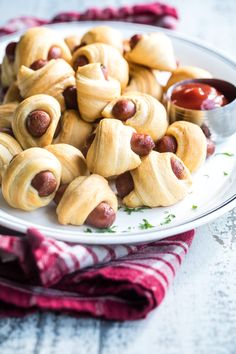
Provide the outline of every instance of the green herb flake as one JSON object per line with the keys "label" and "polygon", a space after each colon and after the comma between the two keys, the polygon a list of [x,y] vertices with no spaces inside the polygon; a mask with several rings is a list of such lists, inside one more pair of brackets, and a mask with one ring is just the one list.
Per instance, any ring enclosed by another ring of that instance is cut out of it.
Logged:
{"label": "green herb flake", "polygon": [[92,233],[92,229],[88,228],[87,228],[83,231],[86,233]]}
{"label": "green herb flake", "polygon": [[161,223],[160,224],[161,226],[167,224],[169,224],[176,216],[173,214],[169,214],[163,219],[165,220]]}
{"label": "green herb flake", "polygon": [[230,157],[234,156],[234,154],[229,152],[223,152],[221,153],[216,153],[215,156],[218,155],[222,155]]}
{"label": "green herb flake", "polygon": [[228,173],[224,171],[224,173],[223,171],[224,176],[228,176]]}
{"label": "green herb flake", "polygon": [[142,212],[146,209],[150,209],[150,207],[143,206],[145,207],[130,208],[126,206],[124,208],[123,206],[123,211],[125,212],[129,215],[130,215],[135,212]]}
{"label": "green herb flake", "polygon": [[194,210],[198,208],[198,206],[196,205],[192,205],[192,209]]}
{"label": "green herb flake", "polygon": [[116,229],[117,227],[118,226],[114,225],[113,226],[106,228],[97,229],[96,232],[97,233],[107,233],[105,232],[110,233],[116,233]]}
{"label": "green herb flake", "polygon": [[145,229],[149,229],[154,227],[153,225],[149,223],[147,219],[143,219],[143,223],[139,223],[139,229],[143,230]]}

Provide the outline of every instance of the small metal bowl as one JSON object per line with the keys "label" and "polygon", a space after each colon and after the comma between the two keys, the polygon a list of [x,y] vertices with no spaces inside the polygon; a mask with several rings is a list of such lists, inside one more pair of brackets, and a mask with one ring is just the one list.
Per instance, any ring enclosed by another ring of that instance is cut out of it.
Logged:
{"label": "small metal bowl", "polygon": [[[182,120],[188,121],[196,124],[200,126],[205,125],[209,128],[211,135],[211,139],[216,142],[219,142],[232,135],[236,132],[236,87],[232,84],[226,81],[218,79],[193,79],[189,80],[185,80],[171,86],[166,92],[165,101],[170,122],[171,124],[175,121]],[[219,91],[228,99],[229,103],[224,106],[210,110],[193,110],[180,107],[174,104],[171,100],[172,93],[177,87],[186,83],[202,83],[207,84],[215,88]]]}

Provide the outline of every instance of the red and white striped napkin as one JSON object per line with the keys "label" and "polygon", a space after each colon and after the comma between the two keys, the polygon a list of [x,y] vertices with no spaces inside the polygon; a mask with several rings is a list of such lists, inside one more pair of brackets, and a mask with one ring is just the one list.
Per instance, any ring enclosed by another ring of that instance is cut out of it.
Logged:
{"label": "red and white striped napkin", "polygon": [[80,316],[88,316],[116,320],[130,320],[143,318],[161,303],[165,296],[168,287],[172,282],[176,272],[188,251],[194,235],[194,230],[184,233],[156,242],[145,245],[131,245],[89,246],[66,243],[45,237],[35,229],[29,229],[25,236],[0,235],[0,316],[20,316],[39,309],[64,312]]}
{"label": "red and white striped napkin", "polygon": [[155,3],[132,5],[134,6],[125,6],[118,8],[110,7],[102,8],[102,9],[94,7],[89,9],[84,12],[66,12],[60,13],[49,20],[42,19],[32,16],[24,16],[10,20],[7,24],[0,28],[0,36],[8,34],[31,27],[61,22],[84,21],[124,21],[145,24],[154,25],[171,29],[175,29],[179,18],[177,10],[169,5],[158,2],[153,2]]}

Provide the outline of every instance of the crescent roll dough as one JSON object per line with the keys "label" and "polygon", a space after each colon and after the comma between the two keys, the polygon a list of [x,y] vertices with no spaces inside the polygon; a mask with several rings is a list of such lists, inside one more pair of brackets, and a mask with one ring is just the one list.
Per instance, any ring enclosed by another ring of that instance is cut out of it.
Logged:
{"label": "crescent roll dough", "polygon": [[172,44],[171,40],[164,33],[158,32],[159,33],[142,34],[140,39],[134,47],[134,48],[129,51],[125,54],[125,58],[129,61],[146,66],[150,68],[165,71],[174,71],[176,68],[176,61]]}
{"label": "crescent roll dough", "polygon": [[22,101],[22,97],[20,96],[20,92],[16,81],[14,81],[10,86],[7,91],[5,95],[3,100],[3,104],[11,103],[14,102],[18,102]]}
{"label": "crescent roll dough", "polygon": [[17,45],[14,65],[15,73],[17,73],[20,67],[23,65],[29,68],[31,64],[37,60],[42,59],[47,60],[49,51],[51,47],[55,46],[61,48],[61,58],[68,62],[71,60],[71,55],[70,51],[63,38],[61,38],[59,34],[51,29],[43,27],[35,27],[27,30],[20,39]]}
{"label": "crescent roll dough", "polygon": [[[12,128],[15,136],[18,141],[24,149],[36,146],[43,147],[51,144],[61,114],[60,110],[60,106],[57,100],[51,96],[40,94],[42,95],[35,95],[28,98],[21,102],[17,108],[14,114],[14,118],[12,122]],[[26,125],[26,121],[29,114],[36,110],[46,112],[51,118],[50,124],[45,133],[40,137],[33,137],[28,130]]]}
{"label": "crescent roll dough", "polygon": [[123,41],[121,32],[109,26],[97,26],[93,28],[92,28],[87,32],[85,33],[81,39],[81,43],[89,44],[96,43],[102,43],[110,45],[116,48],[122,53],[123,51]]}
{"label": "crescent roll dough", "polygon": [[40,69],[35,71],[25,66],[21,66],[17,76],[17,80],[21,96],[25,98],[38,94],[46,94],[51,96],[58,100],[61,106],[62,111],[66,110],[65,109],[65,103],[63,95],[63,91],[69,86],[75,86],[75,74],[72,68],[65,60],[61,59],[55,59],[49,61],[45,66]]}
{"label": "crescent roll dough", "polygon": [[180,66],[173,72],[168,81],[165,88],[166,90],[171,86],[178,82],[189,79],[206,78],[212,78],[212,75],[207,71],[201,68],[193,66]]}
{"label": "crescent roll dough", "polygon": [[99,63],[104,65],[108,70],[109,75],[119,81],[120,81],[122,91],[127,85],[129,77],[129,70],[127,61],[123,57],[119,51],[115,48],[109,45],[101,43],[93,43],[95,44],[90,44],[83,47],[77,49],[74,53],[72,57],[72,67],[79,56],[86,56],[90,64],[91,63]]}
{"label": "crescent roll dough", "polygon": [[196,171],[204,162],[206,158],[207,148],[207,141],[205,136],[201,128],[197,125],[189,122],[183,121],[178,121],[171,124],[168,128],[166,134],[175,137],[177,144],[177,148],[176,155],[181,159],[191,172]]}
{"label": "crescent roll dough", "polygon": [[17,103],[9,103],[1,105],[0,106],[0,128],[11,128],[12,126],[12,122],[14,115],[14,113],[18,105]]}
{"label": "crescent roll dough", "polygon": [[129,207],[147,206],[151,207],[166,206],[172,205],[183,199],[187,194],[192,183],[191,175],[188,169],[183,164],[185,177],[184,179],[178,179],[174,173],[171,166],[171,159],[179,160],[181,163],[181,160],[172,153],[159,153],[153,150],[148,156],[142,158],[142,162],[139,167],[132,171],[131,173],[134,183],[134,190],[129,193],[123,200],[123,203]]}
{"label": "crescent roll dough", "polygon": [[163,91],[162,87],[158,81],[156,77],[156,75],[155,70],[152,70],[143,66],[132,64],[129,65],[130,71],[129,70],[130,78],[129,83],[125,90],[125,92],[136,91],[148,94],[154,97],[159,100],[161,100]]}
{"label": "crescent roll dough", "polygon": [[24,151],[17,155],[8,166],[2,178],[2,190],[3,196],[7,203],[14,208],[30,211],[49,204],[52,199],[54,198],[55,192],[46,197],[40,197],[37,190],[31,185],[32,179],[39,173],[45,171],[50,171],[56,179],[57,183],[57,188],[59,187],[61,174],[61,167],[60,163],[54,155],[45,149],[37,148],[32,148]]}
{"label": "crescent roll dough", "polygon": [[134,128],[135,128],[138,133],[142,133],[150,135],[154,141],[160,139],[165,133],[167,129],[168,125],[167,114],[164,106],[160,102],[150,95],[137,92],[129,92],[110,102],[105,108],[102,112],[102,116],[106,118],[113,118],[112,110],[115,104],[120,100],[126,99],[130,100],[135,104],[136,108],[136,112],[133,117],[130,118],[125,121],[125,124]]}
{"label": "crescent roll dough", "polygon": [[86,161],[82,153],[76,148],[70,145],[66,144],[57,144],[53,145],[50,145],[45,148],[55,155],[60,162],[62,167],[61,182],[63,184],[67,184],[73,181],[77,177],[82,175],[83,176],[90,175],[86,165]]}
{"label": "crescent roll dough", "polygon": [[124,126],[122,122],[116,119],[102,119],[95,131],[96,135],[94,140],[88,151],[86,159],[88,168],[91,172],[99,174],[104,177],[110,177],[118,175],[126,171],[136,168],[141,162],[141,160],[139,156],[131,150],[131,140],[132,136],[135,131],[132,127]]}
{"label": "crescent roll dough", "polygon": [[115,195],[109,186],[107,180],[99,175],[94,174],[87,177],[85,176],[78,177],[73,181],[70,184],[67,188],[56,210],[58,217],[59,223],[63,224],[82,225],[86,220],[89,214],[102,202],[106,202],[116,213],[118,205],[117,200]]}
{"label": "crescent roll dough", "polygon": [[81,36],[77,35],[72,35],[70,36],[69,36],[65,38],[65,42],[69,48],[72,54],[74,52],[75,48],[79,46],[81,42]]}
{"label": "crescent roll dough", "polygon": [[23,151],[22,150],[22,149],[18,142],[11,136],[7,134],[3,133],[0,133],[0,182],[1,184],[2,174],[6,168],[9,164],[13,157]]}
{"label": "crescent roll dough", "polygon": [[69,144],[79,149],[83,147],[85,142],[87,138],[91,133],[93,129],[92,125],[82,120],[78,112],[74,110],[65,110],[60,121],[60,131],[58,135],[53,141],[54,144],[64,143],[65,144]]}
{"label": "crescent roll dough", "polygon": [[5,53],[1,67],[0,78],[1,78],[0,82],[3,87],[8,87],[16,80],[16,76],[14,70],[14,64],[11,62],[9,62],[8,58]]}
{"label": "crescent roll dough", "polygon": [[93,64],[89,64],[78,68],[76,75],[77,99],[81,116],[85,121],[92,122],[101,117],[101,113],[104,108],[109,101],[120,96],[120,83],[116,80],[110,77],[106,80],[103,73],[101,66],[98,62]]}

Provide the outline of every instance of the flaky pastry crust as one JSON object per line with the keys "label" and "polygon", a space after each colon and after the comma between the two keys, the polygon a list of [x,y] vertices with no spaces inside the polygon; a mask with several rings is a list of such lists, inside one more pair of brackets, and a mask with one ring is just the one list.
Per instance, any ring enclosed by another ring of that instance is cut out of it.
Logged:
{"label": "flaky pastry crust", "polygon": [[78,177],[73,181],[70,184],[67,188],[56,210],[58,217],[58,222],[62,224],[83,225],[90,213],[102,202],[106,202],[116,213],[118,206],[117,199],[114,193],[109,186],[107,180],[101,176],[94,174],[87,177],[85,176]]}
{"label": "flaky pastry crust", "polygon": [[[14,134],[16,138],[24,149],[27,149],[31,147],[43,147],[51,144],[61,114],[59,102],[54,98],[48,95],[41,94],[32,96],[26,99],[20,103],[15,111],[14,116],[12,123],[12,127]],[[50,116],[51,120],[50,124],[45,133],[40,137],[33,137],[29,132],[26,125],[26,121],[29,114],[35,110],[39,110],[45,112]]]}
{"label": "flaky pastry crust", "polygon": [[195,172],[204,162],[206,158],[207,148],[207,141],[205,136],[201,128],[197,125],[189,122],[183,121],[176,121],[169,126],[166,133],[168,135],[175,137],[177,144],[177,148],[176,155],[181,159],[191,172]]}
{"label": "flaky pastry crust", "polygon": [[61,184],[67,184],[73,181],[76,177],[89,175],[89,172],[87,168],[86,161],[83,155],[80,150],[70,145],[66,144],[54,144],[44,147],[53,154],[60,161],[62,169],[61,178]]}
{"label": "flaky pastry crust", "polygon": [[110,177],[118,175],[126,171],[136,168],[141,162],[140,157],[131,150],[131,139],[134,132],[136,132],[134,128],[123,125],[121,121],[114,119],[102,119],[95,131],[96,135],[94,140],[88,151],[86,159],[88,168],[92,173],[97,173],[104,177]]}
{"label": "flaky pastry crust", "polygon": [[160,153],[153,151],[147,156],[142,159],[142,163],[135,169],[131,173],[134,183],[134,190],[129,193],[123,200],[123,203],[129,207],[135,208],[133,207],[146,206],[151,207],[168,206],[172,205],[183,199],[187,194],[192,184],[192,180],[191,175],[187,167],[182,164],[184,167],[185,179],[178,179],[174,173],[171,166],[171,158],[182,161],[172,153]]}
{"label": "flaky pastry crust", "polygon": [[37,148],[31,148],[19,153],[11,162],[2,176],[2,190],[3,196],[7,203],[14,208],[15,208],[27,211],[31,211],[49,204],[54,197],[56,191],[47,197],[40,197],[37,190],[31,185],[32,179],[39,173],[43,171],[48,171],[52,172],[57,181],[57,188],[59,187],[61,175],[61,164],[54,155],[45,149]]}

